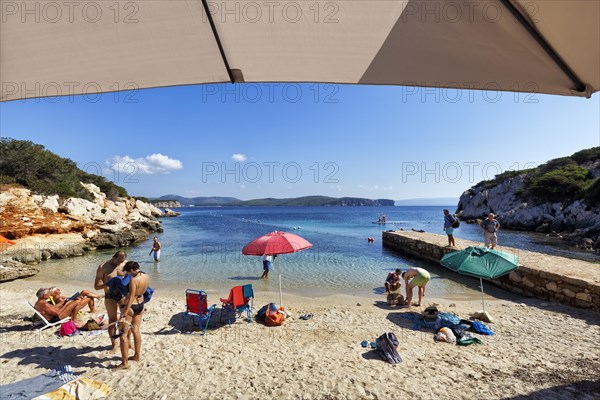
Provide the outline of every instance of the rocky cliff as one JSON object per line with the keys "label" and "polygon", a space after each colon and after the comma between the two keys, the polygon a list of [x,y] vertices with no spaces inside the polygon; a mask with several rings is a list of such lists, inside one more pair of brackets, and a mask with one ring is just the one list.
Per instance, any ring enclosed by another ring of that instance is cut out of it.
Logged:
{"label": "rocky cliff", "polygon": [[165,208],[178,208],[182,207],[181,203],[179,201],[173,200],[152,200],[150,203],[156,207]]}
{"label": "rocky cliff", "polygon": [[[471,223],[484,218],[491,212],[497,214],[499,221],[504,228],[519,230],[535,231],[552,234],[568,240],[577,247],[587,249],[600,249],[600,208],[598,204],[592,204],[584,199],[580,199],[569,202],[546,202],[534,201],[523,196],[529,173],[524,173],[494,184],[481,183],[464,192],[459,200],[457,211],[461,219]],[[592,175],[598,176],[598,163],[589,165]]]}
{"label": "rocky cliff", "polygon": [[[163,215],[162,211],[154,206],[132,198],[120,198],[116,201],[108,200],[95,184],[82,184],[83,187],[92,194],[94,201],[77,198],[60,199],[58,195],[50,196],[32,194],[30,190],[22,188],[12,188],[3,190],[0,194],[0,234],[10,239],[17,239],[17,245],[9,247],[2,253],[0,273],[0,282],[37,273],[35,268],[27,268],[24,264],[34,264],[47,258],[63,258],[81,255],[86,251],[98,248],[118,248],[148,239],[149,232],[162,231],[160,223],[156,218]],[[32,238],[38,238],[43,234],[45,246],[31,246]]]}

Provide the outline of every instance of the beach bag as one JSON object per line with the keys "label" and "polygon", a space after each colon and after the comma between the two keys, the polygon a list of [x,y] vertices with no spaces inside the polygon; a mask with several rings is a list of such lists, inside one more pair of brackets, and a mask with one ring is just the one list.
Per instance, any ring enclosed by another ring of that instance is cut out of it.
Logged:
{"label": "beach bag", "polygon": [[283,311],[283,308],[279,308],[274,311],[270,308],[268,308],[265,315],[265,319],[264,321],[267,326],[278,326],[282,325],[285,320],[285,315],[282,311]]}
{"label": "beach bag", "polygon": [[395,334],[391,332],[386,332],[376,339],[376,350],[379,354],[382,359],[387,362],[393,364],[401,363],[402,361],[401,357],[397,350],[399,342]]}
{"label": "beach bag", "polygon": [[131,278],[129,274],[122,276],[117,276],[110,279],[106,284],[109,289],[109,295],[108,297],[118,302],[122,298],[127,296],[129,292],[129,285]]}
{"label": "beach bag", "polygon": [[73,320],[69,320],[68,322],[62,323],[59,331],[59,335],[62,336],[70,336],[76,333],[77,333],[77,328]]}
{"label": "beach bag", "polygon": [[256,320],[259,321],[265,321],[265,317],[268,309],[275,311],[278,309],[275,303],[268,303],[268,304],[262,307],[257,311],[256,316]]}
{"label": "beach bag", "polygon": [[148,286],[146,290],[143,295],[144,300],[143,301],[144,303],[148,303],[151,299],[153,295],[154,291],[154,289],[149,286]]}
{"label": "beach bag", "polygon": [[435,341],[446,342],[454,344],[456,343],[456,337],[451,329],[447,327],[442,327],[444,328],[439,329],[437,333],[435,334],[434,339]]}
{"label": "beach bag", "polygon": [[439,315],[439,311],[436,306],[430,306],[425,309],[421,315],[421,317],[424,321],[435,324],[436,320]]}
{"label": "beach bag", "polygon": [[455,229],[459,228],[460,224],[460,220],[459,222],[458,218],[454,217],[454,221],[451,223],[451,227],[454,229]]}

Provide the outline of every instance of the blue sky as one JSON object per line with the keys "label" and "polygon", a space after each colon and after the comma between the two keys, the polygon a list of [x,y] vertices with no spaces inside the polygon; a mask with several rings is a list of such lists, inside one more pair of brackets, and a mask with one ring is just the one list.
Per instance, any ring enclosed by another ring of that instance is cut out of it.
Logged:
{"label": "blue sky", "polygon": [[522,169],[587,148],[600,145],[600,107],[598,94],[588,99],[533,94],[374,86],[298,84],[248,84],[244,85],[212,85],[162,88],[85,97],[79,96],[0,103],[0,136],[33,141],[64,157],[72,159],[89,172],[99,172],[127,189],[131,195],[154,197],[169,194],[188,196],[233,196],[241,199],[319,195],[400,199],[434,197],[459,197],[462,192],[478,182],[510,169]]}

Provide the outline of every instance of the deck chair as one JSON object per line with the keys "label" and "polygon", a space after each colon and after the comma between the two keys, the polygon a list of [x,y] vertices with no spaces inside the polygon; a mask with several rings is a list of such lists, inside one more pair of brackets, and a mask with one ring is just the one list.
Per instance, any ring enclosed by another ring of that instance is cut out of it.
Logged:
{"label": "deck chair", "polygon": [[72,318],[69,316],[59,321],[52,323],[47,320],[41,313],[37,311],[34,307],[29,301],[25,300],[26,304],[30,307],[41,320],[44,324],[44,326],[39,329],[39,333],[48,328],[59,325],[70,320]]}
{"label": "deck chair", "polygon": [[[205,335],[211,317],[217,304],[214,304],[210,307],[208,307],[207,297],[207,293],[199,290],[187,289],[186,292],[186,311],[184,317],[184,324],[188,317],[191,317],[193,322],[194,315],[199,317],[198,324],[199,328],[204,331],[202,335]],[[204,324],[204,328],[202,328],[203,322]]]}
{"label": "deck chair", "polygon": [[251,314],[254,295],[251,283],[246,285],[233,287],[230,291],[229,297],[226,299],[221,298],[222,305],[220,319],[222,320],[223,311],[227,311],[228,325],[231,326],[232,314],[234,317],[241,316],[242,312],[246,312],[249,324],[252,320]]}

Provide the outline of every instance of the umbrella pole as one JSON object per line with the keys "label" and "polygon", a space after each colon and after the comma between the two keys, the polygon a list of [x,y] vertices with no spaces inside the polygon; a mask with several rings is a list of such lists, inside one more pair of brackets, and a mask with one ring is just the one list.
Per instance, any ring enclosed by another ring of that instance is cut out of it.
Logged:
{"label": "umbrella pole", "polygon": [[280,307],[284,306],[283,305],[282,296],[282,288],[281,273],[281,269],[280,264],[279,257],[277,257],[277,262],[278,270],[279,276],[278,274],[279,283],[279,287],[280,303]]}
{"label": "umbrella pole", "polygon": [[485,314],[485,308],[484,297],[483,286],[482,279],[480,276],[480,284],[482,299],[482,303],[483,311]]}

